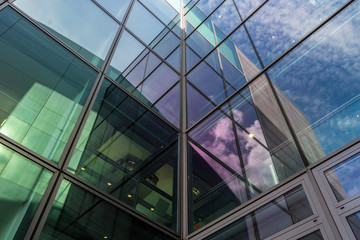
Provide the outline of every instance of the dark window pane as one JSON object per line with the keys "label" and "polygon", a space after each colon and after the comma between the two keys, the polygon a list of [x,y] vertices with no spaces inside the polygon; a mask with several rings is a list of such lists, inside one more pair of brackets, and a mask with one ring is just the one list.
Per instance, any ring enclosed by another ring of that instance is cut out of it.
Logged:
{"label": "dark window pane", "polygon": [[180,98],[180,88],[178,83],[174,88],[170,90],[167,94],[158,101],[153,108],[157,111],[177,127],[179,127],[179,118],[180,106],[179,108],[180,102],[179,104]]}
{"label": "dark window pane", "polygon": [[321,240],[325,239],[323,238],[321,233],[320,230],[318,230],[305,236],[298,239],[299,240]]}
{"label": "dark window pane", "polygon": [[32,25],[8,7],[0,11],[0,23],[4,32],[0,38],[0,71],[2,75],[0,86],[0,120],[1,124],[0,132],[43,156],[56,162],[58,161],[83,106],[95,80],[97,75],[95,71]]}
{"label": "dark window pane", "polygon": [[360,238],[360,212],[358,212],[351,215],[346,218],[354,234],[356,239],[359,240]]}
{"label": "dark window pane", "polygon": [[312,215],[313,215],[310,205],[303,189],[300,186],[292,190],[291,190],[267,204],[252,212],[237,221],[214,234],[206,238],[207,240],[246,239],[258,239],[254,236],[259,236],[259,239],[264,239]]}
{"label": "dark window pane", "polygon": [[0,217],[0,239],[8,239],[23,240],[37,208],[48,184],[52,174],[48,171],[2,145],[0,145]]}
{"label": "dark window pane", "polygon": [[53,206],[49,214],[48,218],[41,234],[40,239],[56,239],[60,240],[75,239],[139,239],[162,239],[167,240],[172,238],[130,215],[79,187],[64,180],[61,185]]}
{"label": "dark window pane", "polygon": [[[130,179],[140,174],[145,182],[153,173],[158,180],[160,185],[165,181],[162,177],[157,176],[156,170],[165,164],[162,159],[161,155],[165,153],[170,145],[177,139],[177,132],[163,122],[137,102],[119,89],[107,81],[105,81],[100,91],[80,138],[69,166],[69,169],[82,178],[109,193],[121,199],[128,194],[124,187]],[[177,176],[173,172],[176,166],[173,161],[164,171],[168,171],[166,176],[168,183]],[[159,220],[174,228],[176,221],[171,217],[162,218]],[[156,219],[158,217],[150,212],[144,211],[144,213]],[[155,192],[164,191],[163,189],[157,191],[160,186],[154,185]],[[175,208],[176,205],[172,198],[169,200]],[[176,193],[176,186],[172,189]]]}

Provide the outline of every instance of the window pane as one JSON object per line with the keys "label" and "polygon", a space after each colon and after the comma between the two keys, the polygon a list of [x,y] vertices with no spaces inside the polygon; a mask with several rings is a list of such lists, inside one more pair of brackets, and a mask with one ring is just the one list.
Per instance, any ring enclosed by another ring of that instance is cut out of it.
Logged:
{"label": "window pane", "polygon": [[172,238],[110,204],[79,187],[64,180],[61,185],[54,203],[40,237],[40,239],[64,240],[65,239],[130,239],[160,239],[167,240]]}
{"label": "window pane", "polygon": [[357,240],[359,240],[360,238],[360,212],[355,213],[347,217],[347,220]]}
{"label": "window pane", "polygon": [[311,208],[304,191],[301,186],[299,186],[272,201],[253,212],[238,220],[234,223],[205,239],[207,240],[246,239],[264,239],[308,217],[313,215]]}
{"label": "window pane", "polygon": [[119,20],[122,21],[122,20],[129,5],[131,1],[132,0],[122,0],[120,5],[118,0],[95,0],[98,2],[108,11]]}
{"label": "window pane", "polygon": [[14,4],[37,21],[52,33],[96,66],[100,68],[107,54],[111,44],[119,27],[117,23],[107,15],[92,2],[88,0],[79,0],[75,1],[69,0],[34,0],[30,1],[26,0],[17,0]]}
{"label": "window pane", "polygon": [[339,202],[360,193],[360,174],[359,170],[360,166],[360,154],[357,154],[349,159],[333,167],[329,170],[324,173],[332,189],[334,194]]}
{"label": "window pane", "polygon": [[56,162],[58,161],[68,139],[96,78],[97,72],[88,66],[13,11],[9,8],[5,8],[0,13],[0,31],[4,32],[0,38],[0,71],[2,75],[0,86],[0,132],[43,156]]}
{"label": "window pane", "polygon": [[321,233],[320,230],[318,230],[305,236],[298,239],[299,240],[321,240],[325,239],[323,238]]}
{"label": "window pane", "polygon": [[33,217],[48,184],[52,175],[51,173],[20,155],[0,144],[0,217],[0,239],[8,239],[23,240]]}
{"label": "window pane", "polygon": [[[148,111],[144,107],[118,88],[105,80],[84,128],[69,166],[69,170],[94,185],[120,199],[127,198],[129,191],[126,187],[129,181],[134,178],[148,186],[148,180],[155,193],[163,193],[166,184],[170,184],[170,179],[175,183],[176,175],[176,161],[171,159],[176,159],[177,147],[169,148],[177,138],[177,132]],[[142,211],[150,216],[171,227],[175,227],[176,223],[175,215],[171,215],[172,206],[162,207],[161,219],[151,211]],[[171,191],[166,194],[166,202],[171,202],[174,208],[176,205],[173,198],[176,188]],[[151,201],[154,205],[146,209],[156,208],[158,196]],[[134,205],[138,210],[142,209]]]}
{"label": "window pane", "polygon": [[273,82],[290,120],[308,159],[313,162],[325,156],[360,136],[359,113],[360,102],[359,97],[360,90],[359,73],[359,58],[358,54],[360,47],[360,31],[353,31],[360,23],[359,2],[355,1],[317,32],[281,60],[268,71],[268,75]]}

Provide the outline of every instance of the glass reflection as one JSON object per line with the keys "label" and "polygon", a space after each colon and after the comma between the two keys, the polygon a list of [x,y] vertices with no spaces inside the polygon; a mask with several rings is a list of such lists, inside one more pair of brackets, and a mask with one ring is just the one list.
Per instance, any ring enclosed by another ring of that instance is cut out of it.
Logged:
{"label": "glass reflection", "polygon": [[299,0],[293,1],[281,0],[279,1],[270,1],[266,4],[253,16],[246,23],[247,27],[259,54],[265,66],[268,65],[299,40],[322,22],[344,4],[348,1],[344,0],[305,1]]}
{"label": "glass reflection", "polygon": [[10,8],[6,8],[0,11],[0,63],[1,80],[0,85],[0,132],[45,157],[55,162],[59,160],[63,150],[96,78],[97,72],[88,66],[23,18]]}
{"label": "glass reflection", "polygon": [[[139,205],[133,205],[139,210],[172,228],[176,227],[176,215],[171,214],[176,205],[174,195],[176,189],[171,182],[175,183],[176,174],[176,147],[169,147],[177,138],[177,132],[167,125],[122,91],[105,80],[79,140],[73,157],[68,168],[77,175],[103,190],[121,199],[126,198],[135,186],[130,183],[136,181],[136,193],[139,189],[139,183],[143,184],[148,190],[142,190],[144,200],[137,197]],[[147,209],[154,208],[159,204],[159,212],[146,211],[141,206]],[[146,201],[143,203],[139,200]],[[162,203],[164,201],[169,204]]]}
{"label": "glass reflection", "polygon": [[267,204],[252,212],[225,228],[206,238],[207,240],[236,239],[264,239],[312,215],[313,215],[310,205],[301,186],[300,186],[279,197]]}
{"label": "glass reflection", "polygon": [[351,215],[346,218],[356,239],[359,240],[360,238],[360,212],[358,212]]}
{"label": "glass reflection", "polygon": [[360,193],[360,174],[358,170],[360,169],[360,154],[358,154],[345,161],[333,167],[324,173],[326,177],[336,198],[339,202]]}
{"label": "glass reflection", "polygon": [[155,239],[161,239],[168,240],[172,238],[159,231],[145,223],[130,215],[81,188],[64,180],[61,185],[56,197],[55,201],[39,239],[51,239],[55,240],[74,239]]}
{"label": "glass reflection", "polygon": [[6,239],[23,240],[33,217],[52,175],[51,173],[20,155],[0,144],[0,213],[0,239]]}
{"label": "glass reflection", "polygon": [[360,48],[359,42],[360,32],[353,30],[360,24],[359,3],[356,1],[303,43],[286,56],[272,68],[267,73],[276,86],[280,99],[298,137],[308,159],[313,162],[332,152],[347,143],[360,136],[359,119],[359,99],[360,85],[358,80],[359,58],[356,53]]}
{"label": "glass reflection", "polygon": [[241,198],[240,204],[252,198],[302,169],[304,165],[284,120],[281,116],[280,109],[277,107],[276,102],[271,90],[267,84],[265,76],[263,76],[251,84],[248,88],[236,95],[221,109],[216,111],[189,132],[189,137],[196,142],[193,144],[199,144],[207,154],[233,174],[238,176],[245,184],[243,189],[240,193]]}
{"label": "glass reflection", "polygon": [[299,240],[322,240],[324,239],[320,231],[321,230],[318,230],[305,236],[298,239]]}
{"label": "glass reflection", "polygon": [[100,68],[107,54],[111,44],[119,27],[119,25],[92,2],[87,0],[79,0],[75,1],[69,0],[34,0],[30,1],[24,0],[17,0],[14,4],[37,21],[57,37],[68,45],[96,66]]}
{"label": "glass reflection", "polygon": [[108,11],[119,20],[122,21],[123,18],[126,12],[131,1],[132,0],[122,0],[121,5],[120,3],[119,5],[117,0],[95,0],[99,3]]}

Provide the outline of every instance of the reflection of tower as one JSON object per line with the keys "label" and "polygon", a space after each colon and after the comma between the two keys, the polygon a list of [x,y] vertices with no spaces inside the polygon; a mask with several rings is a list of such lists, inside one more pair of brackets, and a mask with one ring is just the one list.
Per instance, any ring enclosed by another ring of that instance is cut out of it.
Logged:
{"label": "reflection of tower", "polygon": [[[280,160],[286,160],[287,165],[294,170],[300,169],[296,161],[290,161],[297,151],[291,144],[285,144],[291,137],[291,136],[287,128],[283,123],[282,115],[280,111],[274,111],[273,105],[277,105],[271,89],[268,87],[264,87],[268,82],[266,74],[262,74],[249,86],[252,96],[251,96],[257,111],[264,135],[270,150],[282,145],[282,150],[276,150]],[[310,161],[313,159],[319,159],[325,155],[320,144],[307,119],[291,101],[273,84],[277,95],[280,100],[285,112],[290,112],[293,114],[289,114],[290,121],[295,132],[298,133],[306,129],[306,133],[299,135],[301,145],[307,157]],[[247,80],[251,79],[260,71],[257,66],[253,63],[235,46],[239,58],[244,71],[245,76]],[[282,168],[281,164],[274,164],[280,179],[281,180],[291,175],[291,172],[287,173],[286,168]]]}

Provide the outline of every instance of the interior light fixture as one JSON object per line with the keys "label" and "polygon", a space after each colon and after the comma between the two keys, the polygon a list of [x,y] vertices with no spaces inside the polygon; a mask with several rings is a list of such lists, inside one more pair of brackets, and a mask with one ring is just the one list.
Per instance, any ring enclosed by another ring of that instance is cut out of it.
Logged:
{"label": "interior light fixture", "polygon": [[251,132],[248,136],[251,138],[254,138],[254,136]]}
{"label": "interior light fixture", "polygon": [[113,184],[109,182],[106,184],[110,186]]}

